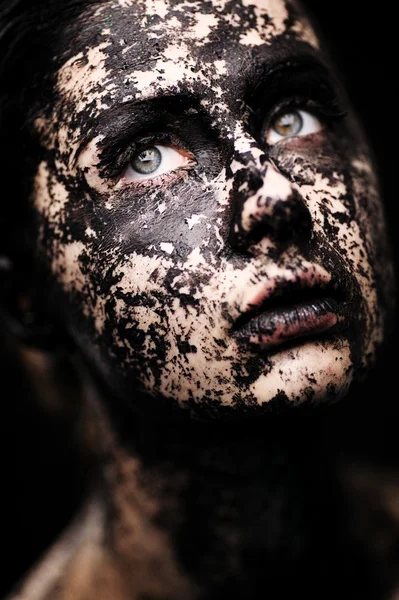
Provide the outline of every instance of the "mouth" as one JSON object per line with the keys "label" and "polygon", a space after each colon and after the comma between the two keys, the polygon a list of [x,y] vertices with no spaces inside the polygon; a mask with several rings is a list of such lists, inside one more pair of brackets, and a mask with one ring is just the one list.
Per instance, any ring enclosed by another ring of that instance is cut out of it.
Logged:
{"label": "mouth", "polygon": [[277,288],[274,292],[259,303],[249,304],[249,309],[238,317],[232,328],[232,335],[238,342],[256,345],[262,350],[267,350],[294,340],[299,341],[303,338],[320,334],[329,330],[337,331],[345,326],[348,301],[343,292],[330,285],[323,285],[308,287],[301,287],[299,283],[297,286],[291,285],[284,290]]}

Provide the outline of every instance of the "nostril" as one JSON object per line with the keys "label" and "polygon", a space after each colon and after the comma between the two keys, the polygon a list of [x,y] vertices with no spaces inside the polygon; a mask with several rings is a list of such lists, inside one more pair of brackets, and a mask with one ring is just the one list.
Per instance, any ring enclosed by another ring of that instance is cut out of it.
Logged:
{"label": "nostril", "polygon": [[310,239],[312,228],[311,216],[300,194],[292,189],[290,195],[284,199],[260,194],[251,201],[257,210],[252,210],[246,220],[236,219],[232,227],[230,239],[231,245],[241,251],[267,237],[282,244],[293,243],[301,244]]}
{"label": "nostril", "polygon": [[295,232],[308,233],[311,228],[311,219],[310,214],[300,195],[294,189],[291,195],[287,198],[283,200],[278,200],[268,199],[269,204],[272,204],[273,208],[268,217],[269,225],[274,232],[284,234],[285,232],[294,234]]}
{"label": "nostril", "polygon": [[253,168],[245,168],[247,169],[242,169],[236,173],[233,189],[233,193],[237,199],[241,198],[244,199],[251,195],[255,194],[261,189],[264,184],[264,174],[260,173],[257,169]]}
{"label": "nostril", "polygon": [[258,242],[266,235],[275,240],[280,242],[297,241],[301,239],[309,239],[311,233],[312,225],[310,213],[302,201],[293,197],[285,200],[273,201],[273,211],[269,214],[265,214],[256,223],[251,234],[252,242]]}
{"label": "nostril", "polygon": [[230,245],[241,252],[260,240],[264,237],[270,237],[276,242],[290,243],[295,241],[303,246],[303,242],[308,243],[311,235],[312,227],[311,217],[303,198],[290,181],[275,165],[268,161],[261,165],[259,158],[252,156],[251,162],[247,161],[246,166],[235,170],[231,195],[233,215],[230,238]]}

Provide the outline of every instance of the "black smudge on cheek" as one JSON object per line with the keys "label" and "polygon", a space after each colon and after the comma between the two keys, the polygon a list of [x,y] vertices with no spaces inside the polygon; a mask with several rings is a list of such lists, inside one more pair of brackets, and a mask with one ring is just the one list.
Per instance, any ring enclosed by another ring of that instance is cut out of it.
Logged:
{"label": "black smudge on cheek", "polygon": [[[151,381],[156,387],[160,386],[163,369],[170,346],[168,339],[168,323],[165,312],[154,298],[147,294],[139,294],[133,297],[129,294],[129,305],[125,302],[127,294],[117,290],[114,297],[125,304],[126,308],[123,315],[117,315],[110,301],[107,307],[107,317],[102,338],[102,349],[106,356],[110,347],[116,360],[111,369],[115,369],[116,379],[120,377],[131,385],[144,389],[147,382]],[[134,311],[135,306],[154,312],[158,319],[143,330],[142,326]],[[115,328],[118,328],[117,340],[115,340]]]}
{"label": "black smudge on cheek", "polygon": [[328,180],[334,181],[337,173],[347,172],[349,168],[349,158],[346,153],[346,149],[340,147],[337,139],[339,134],[335,135],[326,131],[301,137],[294,137],[286,141],[275,144],[269,148],[270,156],[289,180],[300,185],[314,185],[317,173]]}
{"label": "black smudge on cheek", "polygon": [[[59,167],[60,154],[58,148],[47,152],[47,160],[46,164],[49,174],[49,178],[46,193],[49,198],[49,208],[51,205],[51,214],[38,215],[38,221],[44,233],[42,238],[51,255],[51,248],[55,245],[61,246],[76,241],[82,241],[90,247],[91,243],[86,234],[86,229],[92,225],[91,214],[95,211],[98,200],[98,195],[93,189],[89,187],[83,174],[69,173]],[[65,196],[60,205],[55,191],[59,187]],[[60,207],[57,212],[53,211],[56,205]]]}
{"label": "black smudge on cheek", "polygon": [[271,369],[271,362],[264,356],[254,355],[249,356],[244,362],[241,360],[233,363],[232,372],[233,372],[235,381],[239,388],[244,391],[262,375],[266,375]]}
{"label": "black smudge on cheek", "polygon": [[[207,252],[217,252],[220,244],[215,237],[216,215],[218,207],[214,192],[191,179],[159,191],[148,189],[144,193],[130,188],[111,194],[99,194],[91,189],[89,202],[86,195],[81,193],[70,202],[66,210],[63,235],[65,239],[83,240],[96,252],[105,256],[113,247],[121,259],[132,252],[136,252],[150,256],[162,255],[162,244],[166,244],[174,260],[186,260],[188,255],[196,248],[205,244]],[[96,235],[89,239],[86,234],[87,227]],[[168,250],[163,255],[168,258]]]}
{"label": "black smudge on cheek", "polygon": [[363,236],[369,263],[375,278],[375,287],[378,303],[378,307],[381,312],[385,328],[388,333],[395,301],[395,286],[392,265],[392,251],[385,227],[385,221],[380,199],[380,192],[377,183],[371,173],[364,171],[354,170],[353,179],[356,183],[357,198],[359,209],[359,226]]}
{"label": "black smudge on cheek", "polygon": [[[180,260],[185,260],[190,252],[210,238],[209,223],[214,222],[214,215],[217,208],[216,202],[213,192],[205,189],[191,178],[189,181],[176,185],[169,189],[162,190],[153,195],[150,208],[146,203],[145,197],[138,199],[139,208],[133,210],[132,219],[125,216],[119,217],[121,231],[125,240],[124,251],[146,251],[150,245],[155,245],[159,252],[159,242],[169,243],[173,245],[173,251]],[[136,218],[148,226],[144,228],[138,229],[135,222]],[[133,198],[134,205],[137,199]]]}
{"label": "black smudge on cheek", "polygon": [[[174,299],[178,301],[179,307],[183,309],[185,315],[189,318],[189,308],[195,308],[198,316],[204,312],[198,297],[198,293],[203,291],[203,286],[208,284],[210,279],[211,275],[205,271],[192,273],[187,273],[183,267],[178,268],[169,268],[166,275],[159,283],[161,288],[168,294],[169,300]],[[182,293],[181,289],[188,290]]]}
{"label": "black smudge on cheek", "polygon": [[[126,291],[119,285],[128,266],[119,270],[116,276],[111,267],[104,274],[97,256],[92,256],[90,252],[82,252],[79,258],[79,266],[86,283],[81,290],[73,287],[66,292],[59,283],[54,298],[59,310],[66,320],[70,331],[82,350],[98,368],[98,372],[106,378],[107,386],[117,393],[124,387],[127,398],[145,390],[149,382],[156,387],[160,386],[165,366],[167,353],[171,350],[167,309],[170,299],[160,288],[157,293]],[[143,310],[147,316],[143,322]]]}

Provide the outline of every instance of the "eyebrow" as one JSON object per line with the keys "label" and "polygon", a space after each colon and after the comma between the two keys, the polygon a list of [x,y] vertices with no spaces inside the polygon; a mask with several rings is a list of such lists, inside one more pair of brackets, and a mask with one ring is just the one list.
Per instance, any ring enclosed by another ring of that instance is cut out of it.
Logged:
{"label": "eyebrow", "polygon": [[[175,117],[182,116],[185,111],[195,110],[200,118],[209,119],[204,108],[200,103],[203,98],[189,92],[173,93],[168,94],[166,89],[162,95],[143,97],[123,102],[104,110],[98,117],[88,122],[86,130],[82,136],[82,140],[71,163],[75,166],[80,154],[91,140],[98,135],[102,136],[101,147],[108,147],[118,146],[132,139],[150,120],[153,124],[162,119],[171,120]],[[306,51],[299,55],[296,48],[294,55],[291,48],[291,53],[287,53],[285,57],[273,62],[269,60],[254,61],[253,69],[248,72],[243,90],[243,101],[251,105],[250,97],[261,95],[263,89],[271,89],[278,78],[289,72],[299,73],[306,70],[313,73],[321,78],[321,82],[330,84],[331,90],[336,93],[338,88],[337,81],[330,66],[314,51]]]}
{"label": "eyebrow", "polygon": [[314,95],[321,101],[332,106],[340,107],[344,105],[341,87],[332,67],[319,57],[320,56],[310,55],[296,56],[277,63],[273,65],[262,65],[253,73],[246,90],[244,99],[247,106],[251,108],[258,108],[262,106],[264,110],[272,108],[273,102],[279,101],[285,95],[299,94],[301,98],[308,96],[310,100]]}
{"label": "eyebrow", "polygon": [[254,65],[254,68],[250,74],[246,92],[256,94],[258,89],[271,81],[275,82],[280,75],[289,72],[306,72],[304,71],[313,72],[321,77],[324,82],[329,82],[332,88],[337,92],[339,87],[338,80],[331,65],[324,59],[320,52],[306,47],[298,54],[298,50],[291,49],[291,52],[282,52],[283,56],[277,61],[264,60]]}
{"label": "eyebrow", "polygon": [[182,115],[185,111],[192,109],[205,116],[205,112],[200,104],[200,98],[187,93],[171,94],[166,93],[155,97],[140,98],[120,103],[103,111],[97,118],[88,123],[86,130],[82,136],[82,140],[74,156],[73,165],[77,162],[80,154],[91,140],[98,135],[102,136],[101,146],[107,146],[118,145],[130,139],[141,127],[150,120],[153,122],[167,116],[172,117]]}

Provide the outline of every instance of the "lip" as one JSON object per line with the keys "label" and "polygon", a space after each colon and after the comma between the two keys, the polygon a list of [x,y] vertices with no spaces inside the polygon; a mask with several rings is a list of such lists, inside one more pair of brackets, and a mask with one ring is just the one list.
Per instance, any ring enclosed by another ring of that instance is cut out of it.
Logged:
{"label": "lip", "polygon": [[274,286],[272,290],[266,287],[255,295],[252,301],[248,303],[247,308],[236,320],[232,329],[232,335],[239,342],[259,346],[261,350],[267,350],[288,342],[323,333],[344,324],[347,302],[343,290],[338,289],[324,279],[312,281],[311,286],[305,274],[291,281]]}

